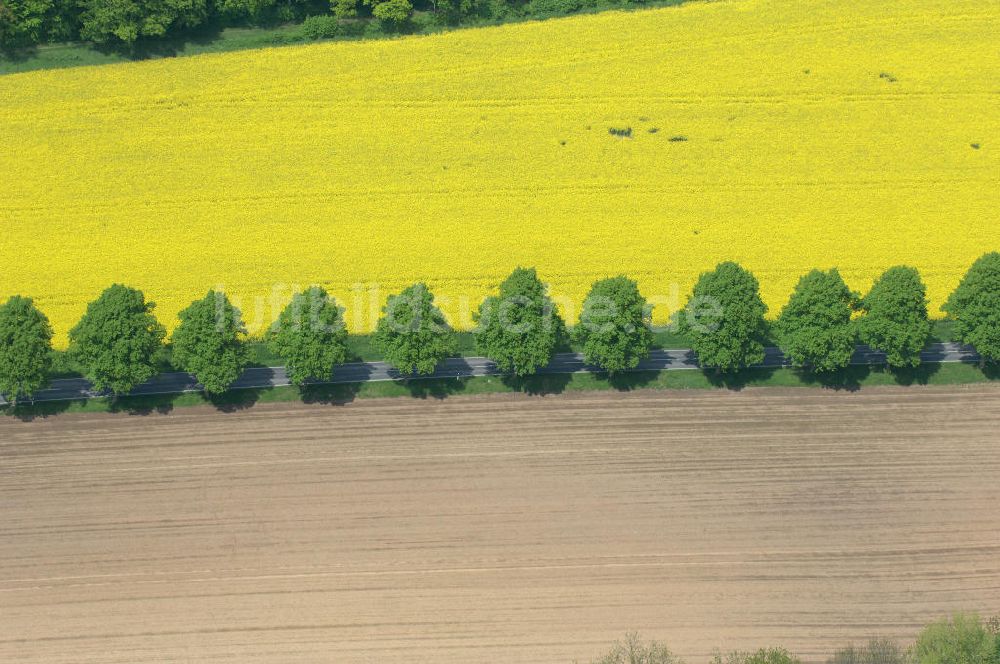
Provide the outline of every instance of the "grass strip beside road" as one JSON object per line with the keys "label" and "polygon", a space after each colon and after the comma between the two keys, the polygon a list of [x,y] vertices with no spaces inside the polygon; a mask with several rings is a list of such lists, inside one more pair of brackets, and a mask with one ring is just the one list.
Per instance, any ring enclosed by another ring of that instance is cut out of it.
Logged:
{"label": "grass strip beside road", "polygon": [[614,377],[590,373],[541,375],[524,379],[496,376],[359,383],[299,388],[293,386],[233,391],[217,398],[210,398],[200,393],[53,402],[0,408],[0,412],[26,420],[64,413],[118,412],[132,414],[166,413],[176,407],[211,405],[223,412],[241,411],[258,403],[301,402],[333,405],[346,404],[358,399],[405,397],[427,399],[443,399],[456,396],[513,393],[544,395],[583,391],[606,390],[626,392],[638,389],[718,389],[737,390],[753,387],[813,387],[850,391],[876,386],[941,385],[1000,383],[1000,370],[959,363],[928,364],[911,371],[892,371],[879,367],[856,366],[823,378],[788,368],[748,370],[731,375],[719,375],[699,370],[645,372],[629,373]]}

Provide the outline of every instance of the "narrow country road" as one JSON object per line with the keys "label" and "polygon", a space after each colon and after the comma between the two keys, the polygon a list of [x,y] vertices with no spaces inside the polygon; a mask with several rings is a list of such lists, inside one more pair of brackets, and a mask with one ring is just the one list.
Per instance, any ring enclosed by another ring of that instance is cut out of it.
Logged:
{"label": "narrow country road", "polygon": [[[401,380],[407,378],[383,362],[358,362],[337,366],[330,379],[316,384],[341,384]],[[485,376],[502,374],[493,362],[483,357],[449,358],[441,363],[433,374],[417,377],[421,379]],[[53,380],[48,388],[37,393],[34,401],[61,401],[107,397],[107,393],[95,391],[88,380],[81,378]],[[175,372],[161,374],[133,390],[132,395],[174,394],[201,390],[199,384],[189,373]],[[698,368],[695,354],[691,349],[653,350],[649,358],[639,364],[634,371],[691,370]],[[247,369],[231,389],[249,389],[288,386],[290,382],[284,367],[256,367]],[[921,355],[922,361],[931,363],[954,362],[978,363],[979,357],[973,348],[953,343],[930,344]],[[597,368],[586,364],[579,353],[557,354],[552,362],[538,372],[545,374],[564,374],[586,372],[599,372]],[[879,365],[885,363],[885,355],[859,345],[851,362],[855,365]],[[765,360],[758,367],[787,367],[788,363],[778,348],[766,348]],[[7,403],[0,396],[0,406]]]}

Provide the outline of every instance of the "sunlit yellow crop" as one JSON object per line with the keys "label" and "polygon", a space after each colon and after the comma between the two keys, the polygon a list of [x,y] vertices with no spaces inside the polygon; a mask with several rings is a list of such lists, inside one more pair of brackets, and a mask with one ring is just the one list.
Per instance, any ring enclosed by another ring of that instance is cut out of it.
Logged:
{"label": "sunlit yellow crop", "polygon": [[[754,270],[774,316],[804,270],[838,265],[850,286],[864,291],[882,269],[905,262],[922,270],[935,312],[971,261],[1000,242],[1000,4],[978,0],[734,0],[630,13],[612,13],[390,41],[327,44],[0,77],[0,295],[31,294],[54,321],[60,345],[90,299],[116,280],[145,290],[170,328],[178,311],[211,287],[224,287],[241,306],[251,331],[260,331],[296,289],[316,282],[340,298],[355,331],[373,327],[372,304],[416,279],[428,281],[455,325],[469,326],[467,311],[516,265],[536,266],[572,319],[593,280],[627,272],[658,302],[657,321],[682,304],[698,273],[727,258]],[[610,129],[632,129],[631,138],[613,137]]]}

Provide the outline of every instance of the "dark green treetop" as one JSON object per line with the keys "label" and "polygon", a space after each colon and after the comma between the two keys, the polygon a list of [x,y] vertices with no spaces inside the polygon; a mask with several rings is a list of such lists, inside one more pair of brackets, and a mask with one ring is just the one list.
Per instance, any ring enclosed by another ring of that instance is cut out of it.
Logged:
{"label": "dark green treetop", "polygon": [[475,335],[478,351],[493,361],[501,371],[521,376],[532,374],[549,363],[554,353],[565,337],[565,325],[533,268],[519,268],[512,272],[500,286],[499,294],[485,299],[474,318],[478,325]]}
{"label": "dark green treetop", "polygon": [[972,345],[977,351],[985,362],[1000,362],[1000,252],[990,252],[979,258],[971,267],[941,309],[951,318],[955,320],[955,338],[962,343]]}
{"label": "dark green treetop", "polygon": [[858,321],[859,339],[876,350],[886,353],[888,365],[892,367],[917,367],[920,363],[920,353],[926,346],[931,330],[927,307],[926,288],[917,270],[906,266],[896,266],[885,271],[875,283],[869,293],[861,300],[860,307],[866,314]]}
{"label": "dark green treetop", "polygon": [[684,309],[679,314],[680,330],[688,336],[701,366],[721,371],[733,371],[763,362],[764,357],[764,344],[767,328],[764,316],[768,310],[759,293],[759,283],[752,273],[734,262],[722,262],[711,271],[701,274]]}
{"label": "dark green treetop", "polygon": [[389,364],[404,374],[431,374],[441,361],[455,352],[456,342],[453,330],[448,325],[442,312],[434,304],[434,296],[425,283],[417,283],[389,297],[373,337],[374,344]]}
{"label": "dark green treetop", "polygon": [[52,329],[46,316],[36,308],[30,298],[14,296],[0,307],[0,395],[15,403],[22,398],[30,398],[47,383],[47,375],[51,366],[52,338]]}
{"label": "dark green treetop", "polygon": [[574,337],[583,347],[583,360],[612,374],[635,368],[642,359],[648,357],[652,336],[650,328],[651,311],[644,297],[640,294],[636,282],[623,275],[596,281],[583,304],[579,323],[574,329]]}
{"label": "dark green treetop", "polygon": [[174,363],[183,370],[193,374],[208,394],[220,394],[226,391],[241,374],[249,362],[249,352],[245,342],[245,331],[240,312],[222,291],[210,290],[203,298],[195,301],[179,314],[180,323],[173,333],[171,339]]}
{"label": "dark green treetop", "polygon": [[347,354],[347,331],[342,317],[343,311],[322,287],[315,286],[296,294],[280,315],[278,320],[270,332],[270,346],[272,351],[284,358],[289,378],[294,385],[301,385],[311,379],[320,380],[329,378],[334,366],[345,362]]}
{"label": "dark green treetop", "polygon": [[813,270],[801,278],[777,321],[776,326],[782,350],[794,366],[806,367],[815,372],[831,372],[848,367],[855,348],[856,327],[851,315],[859,297],[847,287],[838,271],[835,267],[828,271]]}
{"label": "dark green treetop", "polygon": [[156,374],[155,357],[162,347],[165,330],[152,314],[155,304],[146,301],[142,291],[120,284],[114,284],[88,305],[85,315],[69,333],[69,352],[84,368],[87,377],[98,390],[110,390],[116,395],[124,394]]}

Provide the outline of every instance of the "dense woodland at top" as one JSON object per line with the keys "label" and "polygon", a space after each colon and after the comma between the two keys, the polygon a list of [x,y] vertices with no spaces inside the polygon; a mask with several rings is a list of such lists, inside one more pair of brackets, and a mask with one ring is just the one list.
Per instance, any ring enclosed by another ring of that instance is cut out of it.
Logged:
{"label": "dense woodland at top", "polygon": [[210,27],[273,25],[304,20],[305,38],[355,37],[421,31],[457,24],[504,21],[521,17],[541,17],[565,14],[587,8],[614,7],[643,4],[646,0],[0,0],[0,53],[56,42],[84,41],[111,48],[127,50],[140,43],[188,36]]}

